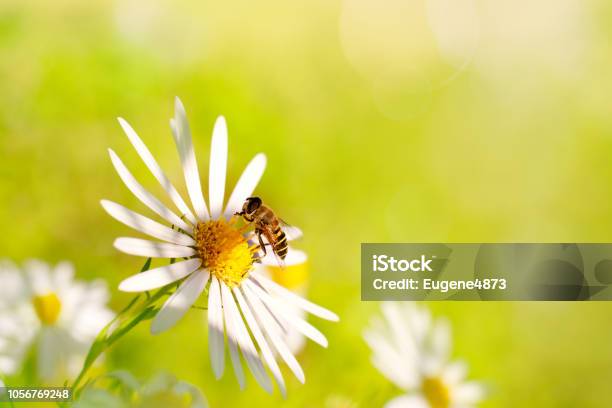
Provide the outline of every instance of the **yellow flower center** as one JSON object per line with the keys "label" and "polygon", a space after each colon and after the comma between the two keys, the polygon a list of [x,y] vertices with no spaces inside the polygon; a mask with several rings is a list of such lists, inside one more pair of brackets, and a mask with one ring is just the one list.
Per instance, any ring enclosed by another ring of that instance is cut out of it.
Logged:
{"label": "yellow flower center", "polygon": [[450,405],[450,395],[448,387],[444,383],[440,378],[436,377],[429,378],[424,378],[422,385],[422,390],[425,397],[429,403],[432,408],[448,408]]}
{"label": "yellow flower center", "polygon": [[49,293],[49,294],[34,296],[32,300],[33,305],[35,309],[37,315],[41,323],[47,325],[53,325],[57,320],[59,316],[61,309],[61,303],[58,297],[55,293]]}
{"label": "yellow flower center", "polygon": [[234,228],[235,217],[227,223],[224,219],[198,223],[194,229],[194,235],[198,255],[202,260],[203,267],[208,269],[211,273],[230,287],[236,286],[247,277],[254,260],[254,253],[259,247],[255,245],[250,246],[247,240],[242,234],[241,230]]}

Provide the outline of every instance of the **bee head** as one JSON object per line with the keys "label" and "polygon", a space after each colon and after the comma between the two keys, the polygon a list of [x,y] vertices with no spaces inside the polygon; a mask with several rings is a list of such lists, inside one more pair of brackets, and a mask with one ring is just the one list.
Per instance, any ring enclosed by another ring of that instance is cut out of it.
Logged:
{"label": "bee head", "polygon": [[248,197],[243,205],[242,212],[244,214],[249,215],[253,215],[258,208],[262,205],[262,200],[258,197]]}

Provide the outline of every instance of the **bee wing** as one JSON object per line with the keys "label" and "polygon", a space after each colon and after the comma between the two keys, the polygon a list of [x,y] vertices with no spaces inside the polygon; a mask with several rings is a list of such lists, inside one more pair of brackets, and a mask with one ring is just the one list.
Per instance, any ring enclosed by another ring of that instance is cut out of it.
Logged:
{"label": "bee wing", "polygon": [[[273,247],[271,238],[273,235],[269,228],[265,227],[264,226],[262,235],[264,244],[266,247],[266,255],[261,259],[262,263],[269,265],[273,265],[276,263],[283,271],[285,268],[285,263],[276,252]],[[271,258],[274,257],[275,261]]]}
{"label": "bee wing", "polygon": [[303,233],[301,229],[295,226],[289,224],[285,221],[279,218],[279,220],[281,223],[283,232],[284,232],[286,236],[288,241],[298,240],[299,239],[303,237]]}
{"label": "bee wing", "polygon": [[265,265],[272,266],[278,266],[281,270],[285,270],[285,263],[283,259],[281,259],[279,255],[273,250],[272,245],[268,241],[266,237],[265,242],[266,248],[266,255],[260,259],[261,263]]}
{"label": "bee wing", "polygon": [[280,257],[275,251],[271,251],[273,252],[277,262],[279,268],[283,271],[285,270],[285,265],[286,267],[284,260],[280,258]]}

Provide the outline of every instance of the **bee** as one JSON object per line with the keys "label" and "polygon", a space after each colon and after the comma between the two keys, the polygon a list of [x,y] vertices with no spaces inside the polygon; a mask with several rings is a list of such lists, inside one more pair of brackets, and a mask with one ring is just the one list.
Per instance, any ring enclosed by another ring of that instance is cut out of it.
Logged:
{"label": "bee", "polygon": [[[261,198],[257,197],[248,197],[243,204],[242,211],[235,213],[235,215],[242,216],[245,221],[254,224],[260,247],[264,256],[267,254],[266,245],[270,245],[273,253],[277,258],[281,267],[288,252],[288,237],[284,229],[291,230],[293,237],[302,234],[297,228],[291,227],[281,219],[267,206],[263,204]],[[265,244],[262,237],[266,238],[268,244]]]}

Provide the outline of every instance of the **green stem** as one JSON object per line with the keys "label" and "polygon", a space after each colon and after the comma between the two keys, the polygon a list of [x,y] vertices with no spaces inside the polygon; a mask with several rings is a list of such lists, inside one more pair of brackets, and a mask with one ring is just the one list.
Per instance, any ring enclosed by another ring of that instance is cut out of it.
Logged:
{"label": "green stem", "polygon": [[[82,368],[72,385],[73,393],[73,399],[77,399],[80,393],[87,383],[82,386],[80,384],[91,367],[98,357],[117,341],[135,327],[142,321],[152,318],[156,311],[155,303],[162,297],[167,294],[169,290],[173,288],[173,285],[167,285],[151,295],[148,292],[146,297],[135,313],[129,313],[135,305],[140,302],[141,294],[134,297],[122,311],[117,314],[115,318],[102,329],[90,348]],[[151,262],[149,258],[140,272],[148,270]]]}

